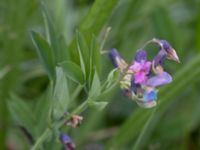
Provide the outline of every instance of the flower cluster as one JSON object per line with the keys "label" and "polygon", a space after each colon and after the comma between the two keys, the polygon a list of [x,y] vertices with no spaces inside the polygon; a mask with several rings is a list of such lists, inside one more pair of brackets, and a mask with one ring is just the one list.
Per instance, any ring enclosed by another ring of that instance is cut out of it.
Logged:
{"label": "flower cluster", "polygon": [[147,60],[147,54],[145,50],[141,49],[139,49],[136,53],[134,60],[131,65],[129,65],[121,58],[116,49],[112,49],[110,52],[110,56],[113,63],[115,67],[119,69],[122,75],[122,78],[120,82],[120,86],[126,96],[127,96],[138,103],[137,104],[141,106],[141,107],[150,108],[156,106],[157,94],[157,87],[167,84],[171,83],[172,82],[172,78],[169,73],[165,72],[163,67],[163,63],[165,59],[170,59],[179,62],[179,59],[177,55],[175,50],[172,47],[166,40],[153,39],[149,41],[148,40],[147,44],[151,43],[155,43],[158,44],[159,48],[158,54],[156,55],[152,61]]}

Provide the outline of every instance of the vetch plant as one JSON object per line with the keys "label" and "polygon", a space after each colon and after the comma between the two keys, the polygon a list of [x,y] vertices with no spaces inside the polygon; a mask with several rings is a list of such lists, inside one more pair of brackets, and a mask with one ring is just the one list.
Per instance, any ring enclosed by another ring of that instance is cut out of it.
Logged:
{"label": "vetch plant", "polygon": [[[38,12],[38,1],[19,0],[18,5],[11,2],[7,5],[7,1],[3,2],[5,7],[0,16],[2,24],[1,29],[1,68],[0,72],[1,86],[0,149],[33,149],[44,150],[79,149],[112,150],[132,149],[136,150],[149,149],[176,149],[193,147],[193,149],[200,149],[198,138],[200,120],[199,119],[199,101],[200,47],[200,34],[199,9],[196,1],[185,2],[182,6],[179,1],[156,3],[156,10],[154,1],[121,1],[117,0],[73,1],[68,0],[48,1],[48,6],[51,11],[50,17],[46,8],[42,6],[41,18]],[[110,51],[115,68],[110,72],[112,65],[107,54],[112,46],[120,49],[119,53],[114,49]],[[179,60],[172,47],[177,49],[183,65],[176,64],[168,59]],[[170,40],[171,46],[167,41],[159,39],[152,39],[143,45],[142,40],[155,36]],[[31,29],[32,44],[27,36],[27,27]],[[112,90],[117,84],[121,87],[121,94]],[[112,27],[112,31],[107,41],[109,27],[106,31],[106,26]],[[41,27],[41,19],[43,13],[45,28]],[[119,56],[125,53],[124,60]],[[40,61],[37,60],[36,51],[39,56]],[[133,59],[128,62],[126,56]],[[116,95],[113,99],[110,95]]]}
{"label": "vetch plant", "polygon": [[[69,135],[62,134],[61,128],[66,125],[75,128],[80,124],[83,119],[83,116],[79,116],[86,108],[90,107],[94,107],[101,110],[109,103],[105,101],[100,101],[100,97],[108,93],[117,85],[118,81],[118,74],[116,70],[111,71],[109,75],[107,80],[102,84],[99,77],[100,61],[100,50],[98,44],[99,43],[95,43],[95,37],[92,38],[91,44],[92,48],[87,51],[83,45],[86,46],[87,45],[82,34],[79,32],[77,32],[77,53],[79,57],[78,61],[81,63],[77,64],[71,60],[67,60],[53,64],[51,61],[55,60],[53,55],[49,58],[47,58],[47,55],[43,54],[46,50],[51,50],[46,41],[36,32],[32,32],[32,38],[35,45],[47,71],[48,71],[49,77],[52,83],[50,84],[52,93],[52,101],[50,106],[49,115],[49,121],[50,127],[46,128],[46,129],[33,146],[31,150],[35,150],[42,146],[45,141],[49,138],[54,138],[50,135],[55,134],[61,135],[60,136],[61,141],[65,147],[71,150],[75,149],[74,144],[65,139],[70,139]],[[70,111],[74,100],[78,98],[81,91],[85,93],[86,100],[85,100],[72,111]],[[74,86],[75,83],[76,87],[73,91],[72,94],[69,93],[70,89],[68,88]],[[50,49],[42,49],[44,44]]]}
{"label": "vetch plant", "polygon": [[[44,99],[35,106],[35,113],[32,113],[33,120],[29,119],[26,120],[21,124],[29,135],[33,144],[31,150],[44,149],[58,149],[61,144],[67,149],[71,150],[75,150],[75,145],[72,141],[70,135],[68,132],[69,128],[78,130],[78,127],[84,119],[81,113],[85,111],[87,108],[92,107],[98,110],[104,109],[108,103],[107,101],[102,101],[109,92],[118,85],[119,77],[118,70],[114,69],[108,75],[107,79],[102,82],[99,76],[101,69],[101,54],[107,34],[106,32],[104,38],[101,43],[94,34],[82,32],[77,30],[75,37],[71,44],[68,48],[64,38],[56,33],[54,26],[45,8],[44,9],[43,13],[46,29],[45,38],[37,32],[31,30],[31,36],[34,46],[35,46],[41,62],[48,76],[50,81],[45,100]],[[11,100],[10,109],[14,113],[23,105],[28,112],[28,106],[24,104],[15,107]],[[33,131],[33,124],[35,124],[35,118],[37,118],[37,126]],[[55,144],[58,138],[60,142],[59,146]],[[77,101],[81,101],[81,104],[77,104]],[[38,112],[42,112],[39,115]],[[56,146],[56,148],[52,147]]]}
{"label": "vetch plant", "polygon": [[[172,77],[164,70],[163,63],[166,58],[180,62],[175,51],[168,42],[164,40],[154,39],[148,41],[145,45],[152,43],[158,44],[159,48],[159,52],[152,61],[148,61],[146,52],[143,47],[137,51],[133,62],[129,65],[121,58],[116,49],[110,50],[110,55],[113,63],[116,68],[112,70],[104,81],[100,78],[101,72],[101,57],[102,57],[105,40],[110,29],[108,28],[102,41],[97,38],[94,34],[85,32],[83,27],[76,31],[75,38],[72,40],[71,45],[67,46],[65,39],[63,36],[58,35],[52,22],[45,8],[44,9],[43,14],[46,30],[45,31],[46,38],[37,32],[31,30],[31,37],[41,62],[49,78],[49,85],[45,96],[34,106],[35,112],[30,112],[31,109],[22,101],[13,94],[12,99],[17,99],[18,103],[17,104],[11,101],[9,103],[11,113],[20,112],[20,124],[28,135],[31,145],[31,150],[44,149],[58,149],[64,145],[65,149],[74,150],[76,146],[70,134],[70,130],[78,130],[78,126],[85,120],[83,112],[91,106],[97,110],[103,110],[109,102],[104,100],[105,96],[117,86],[119,82],[122,90],[125,95],[133,100],[142,107],[149,108],[156,106],[157,92],[157,87],[170,83],[172,81]],[[24,116],[24,112],[31,114],[28,119]],[[60,140],[60,144],[54,144]],[[33,126],[37,123],[37,127]]]}
{"label": "vetch plant", "polygon": [[120,86],[124,94],[128,97],[133,100],[140,106],[146,108],[150,108],[156,106],[157,102],[156,103],[157,97],[158,87],[168,84],[172,82],[172,78],[170,74],[165,71],[164,68],[163,64],[165,59],[170,59],[175,61],[179,63],[180,62],[175,50],[172,47],[166,40],[153,39],[149,41],[145,44],[146,45],[151,43],[155,43],[159,46],[159,50],[158,53],[154,58],[152,61],[148,61],[147,58],[147,54],[145,50],[141,49],[139,49],[136,53],[136,55],[131,65],[128,65],[121,57],[118,53],[116,49],[112,49],[110,53],[110,56],[114,66],[120,70],[122,78],[120,82]]}

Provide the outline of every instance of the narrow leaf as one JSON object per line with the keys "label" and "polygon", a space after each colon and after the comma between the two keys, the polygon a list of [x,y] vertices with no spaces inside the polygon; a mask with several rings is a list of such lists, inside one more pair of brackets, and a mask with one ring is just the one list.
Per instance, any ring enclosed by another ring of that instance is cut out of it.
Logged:
{"label": "narrow leaf", "polygon": [[103,0],[96,0],[88,14],[83,20],[80,26],[81,31],[90,31],[90,33],[98,34],[101,29],[102,28],[104,24],[110,16],[112,12],[118,1],[119,0],[109,0],[111,1]]}
{"label": "narrow leaf", "polygon": [[89,75],[90,66],[89,65],[90,62],[89,57],[89,49],[84,36],[79,32],[77,32],[77,46],[79,54],[81,67],[84,72],[86,76],[87,79]]}
{"label": "narrow leaf", "polygon": [[48,75],[50,79],[53,79],[55,75],[54,68],[54,59],[53,55],[52,50],[46,40],[39,34],[33,31],[31,33],[32,40],[35,46],[40,59],[44,66],[45,70],[46,70]]}
{"label": "narrow leaf", "polygon": [[35,134],[35,128],[34,126],[36,122],[34,121],[36,121],[32,112],[32,110],[30,106],[21,99],[15,95],[13,93],[11,96],[11,99],[7,101],[9,112],[10,110],[11,115],[15,121],[16,121],[18,125],[25,127],[34,137]]}
{"label": "narrow leaf", "polygon": [[98,97],[100,95],[101,91],[101,85],[100,80],[98,76],[97,72],[96,70],[93,78],[93,80],[92,85],[90,90],[89,93],[89,97],[94,98]]}
{"label": "narrow leaf", "polygon": [[104,101],[98,102],[93,101],[88,103],[90,107],[92,107],[99,111],[103,110],[108,104],[108,102],[102,102]]}
{"label": "narrow leaf", "polygon": [[70,78],[72,80],[78,83],[83,84],[84,84],[85,80],[84,82],[84,75],[80,67],[76,64],[70,61],[66,61],[64,62],[59,64],[63,69],[64,72],[66,76]]}
{"label": "narrow leaf", "polygon": [[56,118],[60,118],[67,110],[67,108],[69,104],[70,100],[69,91],[67,84],[67,81],[64,73],[62,68],[61,67],[57,67],[56,70],[56,82],[54,92],[54,103],[53,107],[54,115]]}
{"label": "narrow leaf", "polygon": [[56,63],[58,63],[60,60],[61,55],[58,42],[58,37],[56,33],[55,27],[51,19],[48,11],[44,3],[42,3],[42,7],[43,17],[45,25],[45,30],[48,41],[50,44],[52,48]]}
{"label": "narrow leaf", "polygon": [[38,136],[42,134],[40,133],[43,132],[48,125],[49,121],[50,123],[52,119],[51,113],[52,103],[53,102],[52,95],[52,85],[51,83],[43,95],[36,100],[36,104],[34,108],[34,116],[38,117],[37,118],[37,127],[34,128],[38,129],[36,131]]}
{"label": "narrow leaf", "polygon": [[109,74],[107,79],[107,83],[108,83],[106,87],[107,88],[108,88],[113,84],[115,84],[113,83],[118,81],[116,80],[119,80],[120,73],[118,69],[113,69]]}

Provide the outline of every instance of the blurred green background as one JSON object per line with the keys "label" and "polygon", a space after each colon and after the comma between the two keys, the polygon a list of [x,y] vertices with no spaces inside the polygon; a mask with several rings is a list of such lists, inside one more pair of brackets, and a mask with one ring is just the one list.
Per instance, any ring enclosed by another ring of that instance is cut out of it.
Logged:
{"label": "blurred green background", "polygon": [[[141,47],[147,41],[155,37],[168,40],[176,50],[182,63],[178,64],[168,61],[165,65],[167,70],[171,73],[174,78],[174,82],[160,91],[157,110],[144,135],[140,149],[157,150],[195,150],[200,149],[200,95],[199,91],[200,85],[200,0],[151,0],[147,1],[143,0],[118,0],[107,21],[101,29],[102,33],[95,35],[101,37],[107,27],[112,27],[104,47],[106,51],[114,47],[118,49],[121,55],[129,62],[133,59],[135,51]],[[35,101],[40,97],[45,90],[48,84],[48,79],[38,59],[38,57],[31,41],[29,31],[33,29],[42,33],[44,32],[44,24],[39,0],[0,0],[0,70],[2,75],[0,83],[0,150],[21,150],[30,148],[29,143],[24,135],[23,130],[8,111],[7,102],[11,93],[15,93],[19,96],[29,101],[30,105],[34,105]],[[84,123],[78,128],[69,132],[80,150],[99,150],[106,149],[121,150],[132,149],[136,140],[149,116],[151,110],[145,110],[140,108],[133,102],[124,97],[118,88],[108,97],[111,102],[107,108],[101,112],[91,109],[86,112],[84,116]],[[66,43],[70,44],[80,23],[91,8],[94,0],[46,0],[45,2],[53,20],[57,32],[65,37]],[[113,67],[107,55],[103,55],[102,80]],[[98,16],[92,16],[98,20]]]}

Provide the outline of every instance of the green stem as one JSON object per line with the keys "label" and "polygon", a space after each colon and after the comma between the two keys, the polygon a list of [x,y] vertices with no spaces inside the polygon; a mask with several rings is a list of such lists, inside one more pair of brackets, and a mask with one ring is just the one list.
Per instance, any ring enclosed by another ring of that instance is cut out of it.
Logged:
{"label": "green stem", "polygon": [[[82,112],[87,108],[89,102],[94,100],[95,99],[91,99],[89,96],[85,101],[74,110],[71,114],[67,115],[64,119],[59,122],[54,123],[52,127],[54,128],[58,128],[57,129],[62,127],[65,123],[67,121],[74,115],[76,114],[80,114]],[[40,146],[50,134],[51,133],[51,129],[49,128],[48,127],[36,142],[32,148],[30,149],[33,150],[37,150]],[[81,86],[77,88],[77,92],[74,93],[77,93],[73,95],[75,95],[80,92],[80,91],[82,88],[82,86]],[[110,90],[114,88],[117,84],[114,84],[115,85],[111,87],[113,88],[108,89]]]}
{"label": "green stem", "polygon": [[48,138],[51,133],[51,131],[48,127],[44,132],[39,138],[31,149],[32,150],[38,150],[42,143]]}
{"label": "green stem", "polygon": [[149,118],[146,122],[138,138],[137,137],[137,141],[136,141],[134,146],[133,149],[134,150],[139,150],[143,141],[143,139],[145,135],[145,133],[147,133],[149,127],[154,117],[155,111],[156,113],[156,108],[154,108],[154,109],[151,113],[150,117]]}
{"label": "green stem", "polygon": [[[74,115],[77,114],[79,114],[84,111],[87,107],[89,101],[92,101],[92,99],[88,98],[80,105],[78,105],[80,106],[76,108],[71,114],[67,115],[65,119],[57,123],[54,123],[53,127],[59,128],[68,120]],[[38,150],[38,149],[45,140],[50,136],[51,130],[50,128],[47,128],[39,138],[31,149],[32,150]]]}
{"label": "green stem", "polygon": [[82,112],[87,108],[88,102],[92,101],[92,99],[88,98],[80,105],[70,114],[66,116],[66,118],[59,122],[54,124],[54,128],[56,126],[58,128],[59,128],[67,121],[74,115],[76,114],[80,114]]}

